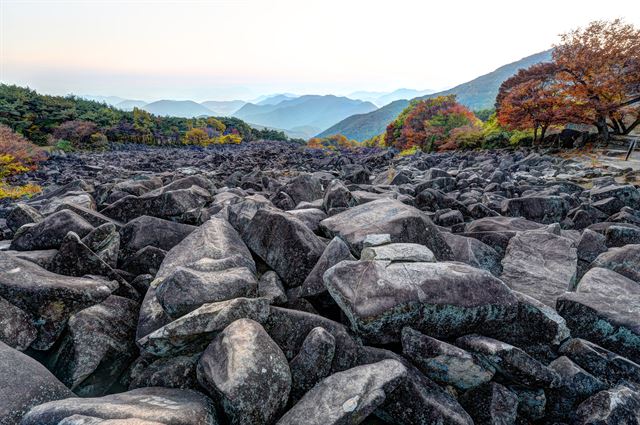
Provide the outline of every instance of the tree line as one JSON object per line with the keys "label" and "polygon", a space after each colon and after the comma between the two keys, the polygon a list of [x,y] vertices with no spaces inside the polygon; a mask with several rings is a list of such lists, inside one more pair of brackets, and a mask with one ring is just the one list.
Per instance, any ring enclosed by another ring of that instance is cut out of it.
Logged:
{"label": "tree line", "polygon": [[[283,132],[269,129],[256,130],[242,120],[232,117],[208,117],[186,118],[154,115],[144,110],[136,108],[131,111],[123,111],[103,103],[87,100],[74,96],[53,96],[39,94],[33,90],[13,85],[0,84],[0,122],[34,143],[41,146],[61,144],[72,148],[81,149],[103,148],[107,143],[137,143],[153,145],[197,144],[206,145],[213,143],[235,143],[262,139],[273,140],[289,140]],[[206,140],[202,137],[203,133],[207,135]]]}

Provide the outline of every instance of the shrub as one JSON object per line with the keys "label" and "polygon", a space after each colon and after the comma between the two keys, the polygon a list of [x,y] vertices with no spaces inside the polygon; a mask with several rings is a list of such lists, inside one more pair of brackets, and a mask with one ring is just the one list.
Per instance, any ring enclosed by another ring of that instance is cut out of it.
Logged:
{"label": "shrub", "polygon": [[403,150],[416,146],[423,151],[429,152],[435,149],[454,149],[458,147],[456,140],[450,137],[452,130],[460,127],[480,125],[480,121],[465,107],[457,103],[454,95],[450,95],[422,100],[412,101],[408,107],[387,127],[384,139],[387,146],[392,146],[398,149]]}
{"label": "shrub", "polygon": [[35,169],[37,167],[37,163],[44,159],[45,155],[41,148],[37,147],[22,136],[14,132],[6,126],[0,124],[0,199],[5,198],[16,198],[37,193],[41,190],[38,186],[30,184],[23,186],[11,186],[4,180],[8,177]]}
{"label": "shrub", "polygon": [[412,156],[414,155],[418,152],[418,148],[417,146],[413,146],[413,147],[403,150],[397,155],[400,157]]}
{"label": "shrub", "polygon": [[73,152],[74,150],[73,146],[72,146],[71,142],[68,141],[63,139],[59,139],[54,145],[55,149],[60,150],[64,152]]}

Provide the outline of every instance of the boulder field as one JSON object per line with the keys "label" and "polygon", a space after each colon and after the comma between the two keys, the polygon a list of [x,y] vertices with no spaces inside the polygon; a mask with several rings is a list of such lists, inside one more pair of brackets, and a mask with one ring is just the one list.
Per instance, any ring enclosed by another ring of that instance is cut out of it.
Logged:
{"label": "boulder field", "polygon": [[282,142],[258,142],[204,149],[128,147],[103,153],[54,155],[35,171],[17,178],[39,183],[46,190],[34,198],[0,204],[0,425],[300,425],[629,424],[640,424],[640,195],[638,175],[629,170],[598,167],[527,149],[423,154],[400,158],[385,150],[327,152]]}

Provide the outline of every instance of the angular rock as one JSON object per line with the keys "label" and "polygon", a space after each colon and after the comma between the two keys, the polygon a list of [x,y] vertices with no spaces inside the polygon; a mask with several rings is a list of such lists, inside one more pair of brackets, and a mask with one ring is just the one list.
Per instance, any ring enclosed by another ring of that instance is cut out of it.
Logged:
{"label": "angular rock", "polygon": [[605,232],[606,243],[608,247],[620,247],[631,244],[640,244],[640,227],[631,227],[615,226],[615,225],[607,228]]}
{"label": "angular rock", "polygon": [[502,215],[510,217],[521,217],[539,223],[546,224],[557,223],[563,220],[566,216],[570,209],[569,204],[563,197],[557,196],[529,196],[518,198],[508,199],[502,202]]}
{"label": "angular rock", "polygon": [[[106,423],[119,424],[108,420],[127,419],[126,425],[147,425],[151,423],[165,425],[218,425],[215,408],[211,400],[198,391],[168,388],[152,387],[137,389],[122,393],[109,395],[97,398],[69,398],[62,400],[45,403],[34,408],[23,418],[22,425],[56,425],[63,424],[65,419],[79,416],[93,420],[106,420]],[[87,424],[85,420],[79,423],[70,422],[74,425]],[[96,422],[87,422],[91,424]]]}
{"label": "angular rock", "polygon": [[355,260],[350,251],[346,243],[338,237],[334,237],[327,246],[313,268],[304,281],[303,284],[298,287],[290,289],[288,293],[290,297],[294,298],[309,297],[317,296],[326,292],[326,288],[323,281],[323,276],[325,272],[336,264],[344,260]]}
{"label": "angular rock", "polygon": [[549,416],[557,420],[568,420],[573,419],[573,414],[578,404],[594,394],[607,388],[604,383],[577,365],[566,356],[561,356],[549,364],[549,368],[553,370],[560,375],[562,384],[559,388],[547,391],[548,397],[548,404],[547,411]]}
{"label": "angular rock", "polygon": [[335,338],[323,328],[318,327],[311,330],[302,344],[300,351],[289,363],[292,379],[291,397],[294,402],[298,401],[301,397],[319,382],[330,374],[332,362],[335,352]]}
{"label": "angular rock", "polygon": [[357,254],[361,252],[363,247],[363,242],[367,235],[385,233],[391,235],[391,242],[415,243],[423,245],[430,249],[439,260],[451,259],[452,253],[439,231],[424,213],[415,208],[393,199],[380,199],[351,208],[322,221],[319,226],[325,234],[331,237],[340,236],[350,247],[351,251]]}
{"label": "angular rock", "polygon": [[116,287],[115,283],[99,280],[63,276],[52,273],[30,262],[12,257],[8,253],[0,252],[0,296],[30,315],[38,332],[38,336],[31,346],[38,350],[46,350],[52,346],[65,326],[68,318],[74,313],[92,305],[99,303],[106,299]]}
{"label": "angular rock", "polygon": [[280,425],[295,425],[303,423],[310,425],[329,425],[336,424],[359,423],[384,402],[389,394],[406,378],[407,370],[401,363],[394,360],[384,360],[377,363],[353,368],[346,371],[333,374],[314,387],[276,423]]}
{"label": "angular rock", "polygon": [[178,267],[156,287],[156,296],[166,313],[171,317],[175,318],[180,317],[196,309],[206,303],[213,303],[241,297],[251,297],[257,295],[257,281],[252,271],[245,267],[226,268],[221,270],[200,271],[182,267]]}
{"label": "angular rock", "polygon": [[26,224],[33,223],[37,223],[43,220],[43,216],[36,210],[32,207],[26,204],[22,203],[17,203],[6,218],[6,223],[9,228],[12,232],[16,232],[20,227]]}
{"label": "angular rock", "polygon": [[465,232],[489,232],[522,231],[539,229],[545,226],[538,223],[517,217],[506,217],[500,216],[498,217],[488,217],[475,220],[467,224],[465,227]]}
{"label": "angular rock", "polygon": [[556,298],[573,287],[575,283],[577,271],[577,250],[575,244],[572,240],[543,231],[524,231],[519,233],[510,240],[505,256],[502,262],[503,271],[501,278],[509,287],[532,297],[554,308]]}
{"label": "angular rock", "polygon": [[396,261],[419,262],[435,262],[436,260],[434,254],[426,246],[410,243],[392,243],[390,244],[364,248],[361,253],[360,260],[377,260]]}
{"label": "angular rock", "polygon": [[324,280],[328,290],[349,319],[352,329],[368,342],[381,344],[399,341],[401,327],[410,326],[426,334],[441,338],[450,338],[462,335],[476,329],[508,322],[515,317],[517,301],[509,288],[488,272],[459,263],[391,263],[383,261],[344,261],[325,272]]}
{"label": "angular rock", "polygon": [[148,246],[152,246],[167,251],[178,245],[181,241],[195,230],[194,226],[189,225],[166,220],[160,218],[144,215],[130,221],[120,229],[122,253],[125,259],[139,250]]}
{"label": "angular rock", "polygon": [[137,344],[145,351],[157,356],[170,356],[186,350],[190,347],[200,347],[203,342],[207,342],[233,322],[245,318],[261,323],[265,322],[270,314],[268,300],[264,299],[235,298],[231,300],[214,303],[207,303],[192,312],[166,324],[139,339]]}
{"label": "angular rock", "polygon": [[158,387],[188,389],[195,389],[199,388],[196,373],[196,368],[200,353],[193,355],[180,355],[172,357],[155,359],[149,362],[139,358],[131,372],[129,386],[129,390],[146,387]]}
{"label": "angular rock", "polygon": [[640,208],[640,192],[632,185],[611,185],[593,189],[590,192],[590,197],[592,201],[597,201],[612,197],[620,201],[625,205],[634,208]]}
{"label": "angular rock", "polygon": [[273,304],[280,305],[287,302],[287,296],[281,281],[276,273],[272,271],[268,271],[261,276],[258,282],[258,296],[266,298]]}
{"label": "angular rock", "polygon": [[226,220],[218,218],[211,218],[186,237],[169,251],[156,275],[156,279],[161,281],[170,275],[179,266],[189,266],[203,259],[218,260],[226,264],[225,268],[236,267],[246,267],[255,273],[255,264],[249,251],[238,234]]}
{"label": "angular rock", "polygon": [[565,318],[573,336],[589,340],[624,356],[635,362],[640,364],[640,284],[608,269],[592,268],[584,275],[577,288],[576,292],[568,292],[557,299],[557,311]]}
{"label": "angular rock", "polygon": [[165,325],[171,322],[171,318],[166,313],[163,309],[156,296],[156,289],[152,282],[147,291],[140,307],[140,313],[137,324],[136,336],[136,340],[139,340],[143,337],[151,333]]}
{"label": "angular rock", "polygon": [[473,425],[472,419],[452,396],[425,376],[414,366],[403,357],[387,350],[371,347],[362,347],[359,364],[370,364],[385,360],[395,360],[404,365],[407,370],[407,378],[401,382],[397,388],[389,395],[383,405],[378,408],[376,415],[391,423],[428,425],[436,423],[450,425]]}
{"label": "angular rock", "polygon": [[198,381],[219,403],[231,424],[268,424],[273,422],[277,415],[287,402],[291,386],[291,375],[286,358],[278,346],[258,323],[249,319],[240,319],[230,324],[216,337],[203,354],[198,363],[197,371]]}
{"label": "angular rock", "polygon": [[558,374],[527,354],[521,349],[491,338],[475,335],[467,335],[456,340],[457,346],[477,354],[481,359],[485,361],[501,375],[507,379],[526,386],[555,388],[560,385],[560,378]]}
{"label": "angular rock", "polygon": [[357,202],[349,190],[338,180],[334,179],[328,185],[324,194],[323,201],[323,208],[326,213],[331,215],[357,205]]}
{"label": "angular rock", "polygon": [[607,425],[624,424],[632,424],[640,422],[640,391],[622,385],[603,391],[599,392],[580,404],[576,410],[574,423],[578,425],[597,424]]}
{"label": "angular rock", "polygon": [[470,265],[474,267],[486,270],[497,276],[501,275],[502,269],[501,261],[503,257],[494,249],[477,239],[463,236],[455,234],[443,233],[444,238],[451,249],[453,253],[453,260],[462,262]]}
{"label": "angular rock", "polygon": [[32,317],[0,296],[0,341],[20,351],[24,351],[37,338],[37,331],[32,321]]}
{"label": "angular rock", "polygon": [[114,223],[106,223],[97,227],[82,239],[82,243],[88,247],[92,251],[103,261],[113,268],[117,268],[119,250],[120,248],[120,235]]}
{"label": "angular rock", "polygon": [[601,254],[595,259],[591,265],[591,267],[599,267],[609,269],[622,275],[636,282],[640,283],[640,267],[637,266],[640,264],[640,244],[628,245],[617,248],[610,248],[608,251]]}
{"label": "angular rock", "polygon": [[517,395],[504,386],[494,382],[491,382],[470,390],[461,397],[461,403],[465,409],[469,412],[476,424],[515,424],[518,414],[518,399]]}
{"label": "angular rock", "polygon": [[327,214],[320,209],[312,208],[306,209],[298,209],[287,211],[288,214],[296,218],[305,224],[311,231],[316,232],[319,230],[319,225],[321,221],[327,218]]}
{"label": "angular rock", "polygon": [[354,366],[358,355],[359,345],[349,333],[344,325],[319,315],[307,312],[278,307],[271,307],[271,311],[264,327],[271,337],[279,346],[289,360],[293,359],[300,351],[308,334],[315,328],[321,327],[331,334],[335,340],[335,352],[332,364],[332,372],[345,370]]}
{"label": "angular rock", "polygon": [[640,365],[629,360],[586,340],[578,338],[572,338],[566,342],[560,347],[559,352],[568,357],[595,377],[612,386],[617,384],[622,381],[631,381],[640,384]]}
{"label": "angular rock", "polygon": [[81,237],[85,236],[95,228],[81,217],[74,213],[68,210],[64,210],[46,217],[41,221],[16,235],[12,241],[10,249],[21,251],[28,251],[46,249],[58,249],[68,232],[74,232]]}
{"label": "angular rock", "polygon": [[123,269],[135,275],[147,275],[145,274],[155,275],[163,262],[167,252],[159,248],[152,246],[147,246],[142,248],[129,257],[127,261],[122,264]]}
{"label": "angular rock", "polygon": [[324,251],[325,246],[319,238],[306,226],[299,220],[283,212],[273,209],[262,209],[257,212],[243,234],[243,238],[248,247],[255,253],[279,275],[286,287],[295,287],[301,285],[307,277]]}
{"label": "angular rock", "polygon": [[50,358],[49,367],[60,380],[79,396],[99,396],[107,393],[138,354],[134,341],[136,320],[138,316],[138,305],[132,300],[112,295],[100,304],[84,309],[70,317],[67,330],[60,343]]}
{"label": "angular rock", "polygon": [[22,417],[33,407],[42,403],[74,396],[72,392],[67,388],[51,373],[42,365],[30,357],[12,348],[0,341],[0,395],[0,423],[10,425],[19,424]]}
{"label": "angular rock", "polygon": [[402,353],[408,358],[429,378],[443,385],[452,385],[463,391],[473,388],[488,382],[493,378],[495,371],[482,365],[474,356],[464,350],[423,334],[406,326],[402,331]]}

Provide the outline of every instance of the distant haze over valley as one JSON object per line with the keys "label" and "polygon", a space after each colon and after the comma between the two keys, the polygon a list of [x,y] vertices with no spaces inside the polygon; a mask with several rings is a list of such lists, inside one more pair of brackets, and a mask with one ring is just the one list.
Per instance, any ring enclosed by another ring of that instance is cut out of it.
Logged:
{"label": "distant haze over valley", "polygon": [[455,94],[461,103],[473,110],[492,108],[500,84],[519,70],[535,63],[547,61],[551,59],[551,49],[513,62],[472,80],[443,91],[402,88],[390,92],[374,91],[355,91],[346,96],[281,93],[265,95],[246,100],[220,100],[214,99],[203,101],[162,99],[148,102],[143,100],[122,98],[117,96],[80,95],[79,97],[106,103],[122,110],[130,110],[139,108],[160,116],[173,116],[187,118],[209,116],[226,116],[238,118],[257,128],[264,128],[282,130],[290,137],[307,139],[316,135],[325,136],[336,134],[343,134],[351,139],[362,141],[383,132],[386,126],[408,105],[410,100],[441,95]]}

